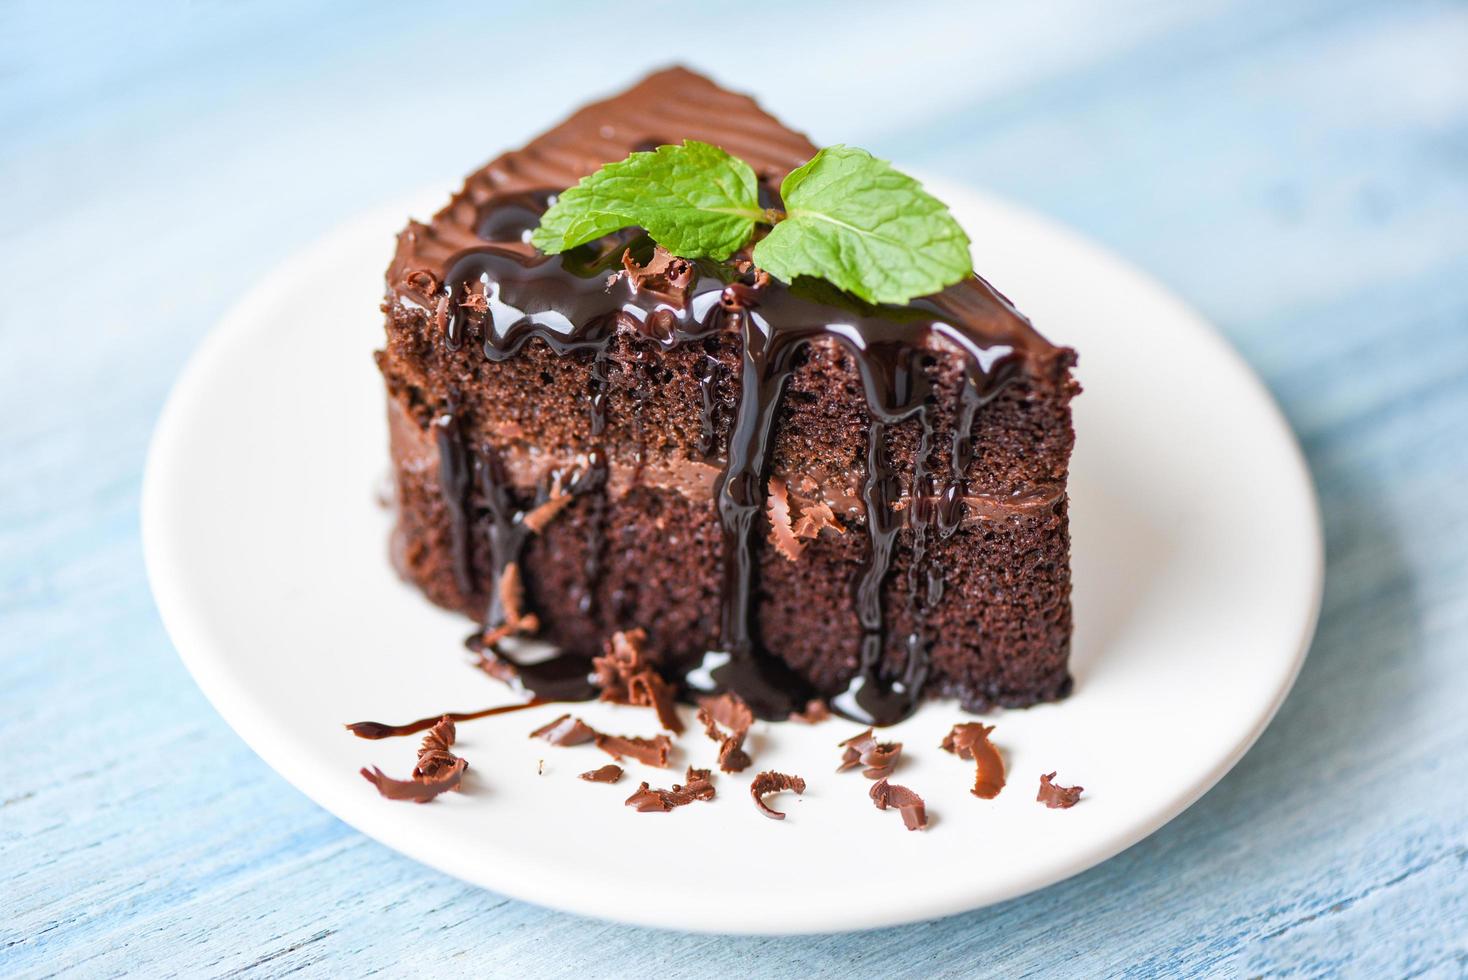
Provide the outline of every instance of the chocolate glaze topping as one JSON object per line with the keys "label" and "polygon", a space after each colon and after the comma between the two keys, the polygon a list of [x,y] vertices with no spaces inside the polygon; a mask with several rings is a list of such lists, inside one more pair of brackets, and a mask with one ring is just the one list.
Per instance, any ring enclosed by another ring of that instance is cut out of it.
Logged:
{"label": "chocolate glaze topping", "polygon": [[[887,630],[881,598],[901,527],[913,531],[908,600],[914,623],[943,595],[943,572],[930,557],[931,544],[953,534],[970,503],[961,474],[971,458],[974,416],[1001,388],[1022,373],[1065,370],[1065,352],[1043,340],[1005,298],[977,276],[904,307],[869,307],[817,281],[777,283],[742,262],[686,264],[649,285],[666,261],[635,229],[555,256],[544,256],[525,242],[555,193],[630,151],[690,138],[711,142],[752,164],[770,201],[782,176],[814,155],[817,148],[761,111],[753,102],[680,68],[651,76],[613,99],[588,106],[523,149],[505,154],[475,175],[431,225],[414,223],[403,233],[389,278],[397,300],[431,311],[442,344],[456,351],[475,341],[487,362],[504,361],[535,339],[562,356],[591,360],[584,466],[562,477],[571,494],[604,500],[608,470],[600,441],[606,422],[606,356],[613,336],[630,330],[670,348],[732,330],[743,343],[742,388],[727,445],[717,446],[717,363],[709,359],[698,450],[721,467],[713,492],[725,541],[720,640],[681,680],[686,693],[736,692],[761,717],[781,720],[805,706],[813,693],[784,663],[761,650],[755,618],[758,562],[774,426],[783,391],[806,344],[827,337],[846,346],[858,365],[871,419],[862,492],[871,547],[869,563],[854,586],[855,611],[862,628],[860,669],[848,689],[830,700],[832,709],[863,724],[890,725],[916,709],[927,677],[929,639],[921,625],[906,637],[906,666],[900,677],[884,677],[879,668]],[[440,482],[452,522],[461,589],[471,592],[467,501],[474,482],[491,512],[491,571],[498,577],[518,559],[529,535],[524,512],[511,505],[508,483],[492,446],[465,444],[451,403],[434,422],[440,457]],[[935,468],[935,397],[925,367],[935,346],[959,350],[967,363],[949,471]],[[520,668],[523,685],[534,695],[562,700],[595,696],[587,660],[565,656]],[[916,418],[923,432],[911,478],[910,514],[899,508],[902,480],[888,453],[888,429]],[[604,530],[599,519],[590,521],[587,578],[598,575]],[[496,597],[485,612],[486,632],[502,627],[507,614]]]}

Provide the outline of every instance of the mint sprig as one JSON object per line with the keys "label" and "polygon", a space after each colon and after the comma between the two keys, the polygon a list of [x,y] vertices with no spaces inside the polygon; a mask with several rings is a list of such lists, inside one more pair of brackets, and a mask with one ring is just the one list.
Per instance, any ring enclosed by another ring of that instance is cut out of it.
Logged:
{"label": "mint sprig", "polygon": [[650,152],[635,152],[620,162],[608,164],[563,193],[543,217],[531,240],[535,246],[548,253],[557,253],[626,227],[639,226],[672,254],[686,258],[726,259],[750,240],[757,221],[766,217],[759,206],[756,176],[747,164],[713,145],[688,140],[682,145],[663,145]]}
{"label": "mint sprig", "polygon": [[822,279],[870,303],[905,304],[915,297],[935,292],[972,274],[967,237],[945,206],[911,178],[863,150],[839,145],[826,148],[786,177],[780,188],[786,211],[767,211],[759,206],[756,176],[746,163],[709,144],[689,140],[680,146],[666,145],[603,167],[561,195],[532,236],[532,243],[547,253],[560,252],[626,227],[639,226],[672,254],[685,258],[725,259],[749,243],[760,223],[774,226],[753,248],[754,264],[787,283],[803,275]]}
{"label": "mint sprig", "polygon": [[837,145],[821,150],[811,161],[789,174],[780,187],[787,214],[753,249],[755,265],[787,283],[804,274],[824,279],[870,302],[903,304],[965,278],[973,272],[967,236],[944,204],[925,191],[917,181],[861,149]]}

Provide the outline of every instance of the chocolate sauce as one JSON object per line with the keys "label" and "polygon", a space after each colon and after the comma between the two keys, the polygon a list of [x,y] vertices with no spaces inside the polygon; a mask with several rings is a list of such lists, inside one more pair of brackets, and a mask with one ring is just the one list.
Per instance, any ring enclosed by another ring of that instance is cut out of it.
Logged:
{"label": "chocolate sauce", "polygon": [[451,410],[433,419],[432,423],[439,456],[439,482],[444,503],[449,516],[454,578],[458,587],[464,594],[471,594],[477,589],[472,567],[470,518],[468,512],[468,500],[470,473],[468,458],[459,431],[457,415]]}
{"label": "chocolate sauce", "polygon": [[700,431],[697,447],[699,454],[705,458],[712,456],[716,448],[717,427],[719,419],[719,404],[717,390],[722,372],[721,362],[711,356],[705,356],[698,378],[700,389]]}
{"label": "chocolate sauce", "polygon": [[[589,358],[587,465],[569,487],[591,501],[583,611],[592,614],[600,575],[606,469],[600,439],[605,431],[611,343],[618,330],[635,331],[669,349],[728,331],[738,334],[742,352],[741,391],[714,497],[724,537],[719,644],[682,678],[685,689],[698,693],[734,690],[763,718],[783,718],[800,709],[814,693],[784,662],[767,654],[758,643],[757,590],[771,447],[782,394],[811,340],[830,337],[846,347],[858,365],[870,414],[866,476],[862,487],[870,544],[869,562],[854,585],[855,612],[862,629],[858,675],[831,703],[838,712],[866,724],[888,725],[915,709],[929,672],[930,639],[923,625],[926,612],[942,596],[943,576],[930,554],[931,541],[947,539],[962,518],[964,494],[961,464],[943,478],[933,471],[935,395],[928,371],[930,339],[939,337],[966,353],[968,366],[953,446],[955,465],[972,460],[971,430],[977,411],[1013,374],[1014,355],[968,321],[975,311],[969,292],[953,289],[900,308],[868,306],[815,280],[788,285],[731,266],[700,262],[680,303],[663,291],[642,289],[617,269],[651,261],[651,242],[631,232],[551,257],[507,244],[482,244],[456,254],[443,281],[449,303],[444,343],[458,346],[477,331],[485,358],[498,362],[514,356],[535,338],[560,355]],[[445,498],[463,499],[466,472],[473,471],[489,520],[491,573],[497,578],[524,550],[528,534],[492,446],[464,447],[451,412],[438,427]],[[905,590],[911,622],[901,672],[891,677],[882,670],[888,634],[883,597],[902,528],[911,529],[913,554]],[[567,655],[534,664],[518,664],[527,691],[560,699],[594,693],[579,689],[590,669],[587,658]],[[889,428],[914,418],[922,429],[905,513],[899,509],[904,484],[887,447]],[[703,401],[700,451],[715,453],[718,364],[711,356],[700,384]],[[492,208],[480,226],[497,232],[526,225],[526,198],[507,204],[515,213],[499,220]],[[486,630],[506,621],[496,590],[490,590]],[[482,305],[463,301],[482,294]]]}
{"label": "chocolate sauce", "polygon": [[[497,582],[510,564],[520,562],[531,532],[523,520],[526,514],[549,499],[550,487],[564,479],[566,492],[573,497],[589,497],[598,509],[603,506],[606,471],[605,456],[597,449],[587,454],[584,465],[573,475],[550,473],[529,507],[517,507],[497,453],[487,444],[467,456],[472,459],[489,522],[491,574]],[[539,700],[572,701],[590,700],[598,695],[592,680],[591,658],[567,653],[536,661],[519,659],[499,647],[489,652],[517,667],[517,684]],[[489,589],[490,598],[483,625],[485,633],[497,628],[509,619],[499,589]],[[471,649],[482,634],[476,634],[468,641]],[[600,517],[591,522],[600,535]],[[600,554],[600,543],[591,554]]]}
{"label": "chocolate sauce", "polygon": [[461,713],[441,713],[404,724],[392,725],[369,721],[346,724],[346,728],[358,737],[371,740],[415,734],[430,729],[446,717],[455,722],[467,721],[519,711],[551,703],[549,699],[533,699],[529,701],[494,707],[473,712]]}

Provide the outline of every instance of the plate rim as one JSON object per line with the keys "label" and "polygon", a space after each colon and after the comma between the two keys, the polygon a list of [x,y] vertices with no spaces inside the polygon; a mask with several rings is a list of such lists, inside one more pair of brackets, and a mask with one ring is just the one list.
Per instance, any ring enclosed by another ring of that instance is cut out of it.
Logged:
{"label": "plate rim", "polygon": [[164,540],[168,532],[166,476],[176,464],[169,450],[186,429],[185,410],[230,346],[250,336],[255,320],[250,311],[293,289],[315,259],[357,229],[380,231],[386,213],[410,214],[403,201],[427,201],[439,190],[425,190],[355,214],[276,264],[230,306],[191,352],[160,411],[147,447],[139,510],[145,571],[164,629],[188,672],[226,723],[268,765],[308,799],[359,832],[423,864],[459,880],[547,908],[637,926],[707,934],[827,934],[914,923],[959,914],[1030,894],[1097,866],[1142,841],[1180,815],[1217,784],[1253,746],[1272,721],[1297,680],[1318,625],[1323,596],[1325,568],[1324,536],[1318,493],[1302,447],[1279,404],[1260,376],[1215,326],[1149,274],[1060,222],[960,181],[924,176],[924,183],[943,199],[969,198],[1061,239],[1111,276],[1122,276],[1170,307],[1171,314],[1252,390],[1288,453],[1289,466],[1310,518],[1306,529],[1311,556],[1309,597],[1289,666],[1252,728],[1205,774],[1178,791],[1149,817],[1089,847],[1060,868],[1011,878],[1008,887],[956,909],[951,902],[911,901],[898,915],[870,913],[833,928],[801,920],[784,929],[762,920],[758,928],[668,921],[626,906],[609,911],[605,904],[566,893],[523,887],[522,881],[489,881],[441,858],[433,848],[419,845],[420,835],[397,830],[401,823],[388,813],[379,818],[369,809],[345,806],[311,782],[299,754],[277,734],[252,699],[231,688],[216,659],[202,654],[210,645],[206,629],[193,620],[180,583],[164,558]]}

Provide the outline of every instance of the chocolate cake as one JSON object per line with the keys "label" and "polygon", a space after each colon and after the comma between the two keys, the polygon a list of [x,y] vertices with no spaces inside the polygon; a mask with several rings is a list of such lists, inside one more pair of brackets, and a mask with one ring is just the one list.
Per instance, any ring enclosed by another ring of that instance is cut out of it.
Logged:
{"label": "chocolate cake", "polygon": [[[401,574],[436,603],[474,619],[486,657],[544,699],[592,697],[590,661],[616,631],[645,630],[640,652],[686,696],[732,689],[765,718],[784,718],[821,696],[843,715],[880,726],[904,718],[924,697],[952,696],[970,710],[1030,704],[1066,695],[1071,624],[1066,478],[1072,443],[1073,351],[1047,343],[998,291],[976,276],[903,307],[866,305],[817,280],[783,284],[742,263],[674,260],[635,229],[550,257],[528,244],[530,232],[558,192],[627,153],[691,139],[712,143],[751,164],[771,205],[783,177],[817,151],[746,98],[677,68],[656,73],[616,97],[587,106],[525,147],[492,160],[428,223],[409,223],[386,275],[386,346],[376,357],[386,383],[397,513],[391,553]],[[549,659],[527,660],[512,634],[543,639],[560,651]]]}

